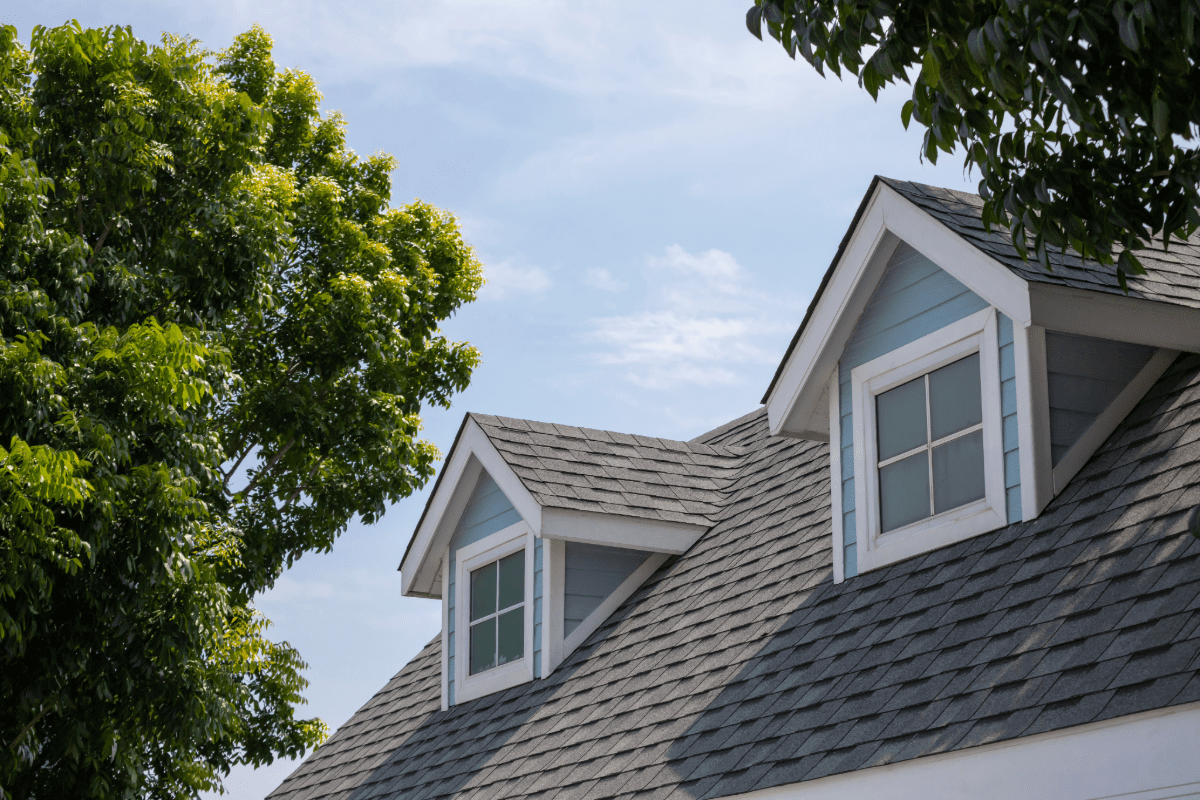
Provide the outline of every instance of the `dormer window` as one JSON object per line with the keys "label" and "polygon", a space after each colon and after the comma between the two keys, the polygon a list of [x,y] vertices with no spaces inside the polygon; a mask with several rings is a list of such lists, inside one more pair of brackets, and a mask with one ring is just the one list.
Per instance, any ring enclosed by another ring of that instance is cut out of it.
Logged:
{"label": "dormer window", "polygon": [[986,308],[851,370],[855,430],[856,480],[857,507],[862,515],[858,554],[860,570],[870,569],[1006,525],[1004,466],[1002,456],[1000,378],[996,313]]}
{"label": "dormer window", "polygon": [[[456,654],[453,666],[458,701],[467,700],[517,685],[534,678],[534,564],[535,541],[530,527],[522,521],[459,548],[455,553],[453,581],[447,581],[455,595],[453,604],[447,604],[447,632],[453,631],[454,645],[447,652]],[[447,570],[451,569],[447,555]]]}
{"label": "dormer window", "polygon": [[908,525],[967,505],[985,498],[982,403],[980,384],[979,356],[978,352],[876,396],[881,532],[885,534]]}
{"label": "dormer window", "polygon": [[524,651],[525,553],[524,548],[514,553],[470,572],[470,674],[474,675],[522,659]]}

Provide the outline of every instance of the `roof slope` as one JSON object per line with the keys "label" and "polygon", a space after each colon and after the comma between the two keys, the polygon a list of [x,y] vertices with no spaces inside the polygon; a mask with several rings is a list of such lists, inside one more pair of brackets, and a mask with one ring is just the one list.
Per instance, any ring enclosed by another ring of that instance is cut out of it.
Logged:
{"label": "roof slope", "polygon": [[832,584],[827,445],[768,437],[762,410],[703,437],[708,444],[734,443],[752,448],[725,490],[718,522],[691,550],[663,567],[549,678],[440,711],[440,643],[437,638],[272,794],[272,798],[557,798],[695,798],[720,797],[1042,732],[1200,699],[1200,544],[1185,531],[1186,514],[1200,499],[1200,356],[1182,356],[1037,521],[1013,525],[837,584]]}
{"label": "roof slope", "polygon": [[743,448],[679,441],[477,414],[470,414],[540,505],[710,526],[716,522],[722,506],[724,488],[742,464]]}

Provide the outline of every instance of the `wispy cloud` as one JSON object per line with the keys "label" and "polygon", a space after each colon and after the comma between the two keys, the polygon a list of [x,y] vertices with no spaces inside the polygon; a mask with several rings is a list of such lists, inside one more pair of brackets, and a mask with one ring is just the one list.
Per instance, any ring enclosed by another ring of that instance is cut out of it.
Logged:
{"label": "wispy cloud", "polygon": [[587,270],[582,282],[587,286],[609,292],[619,292],[627,288],[627,284],[614,278],[608,269],[601,268],[592,268]]}
{"label": "wispy cloud", "polygon": [[479,295],[482,300],[504,300],[516,295],[542,293],[552,285],[550,277],[540,267],[519,265],[507,260],[485,266],[484,272],[486,283]]}
{"label": "wispy cloud", "polygon": [[647,258],[650,306],[635,314],[598,318],[585,338],[604,347],[595,355],[600,364],[618,368],[622,378],[647,389],[667,389],[685,385],[705,386],[736,385],[745,382],[744,366],[770,363],[778,357],[776,339],[794,325],[798,299],[761,290],[732,254],[716,249],[693,254],[674,244],[660,256]]}

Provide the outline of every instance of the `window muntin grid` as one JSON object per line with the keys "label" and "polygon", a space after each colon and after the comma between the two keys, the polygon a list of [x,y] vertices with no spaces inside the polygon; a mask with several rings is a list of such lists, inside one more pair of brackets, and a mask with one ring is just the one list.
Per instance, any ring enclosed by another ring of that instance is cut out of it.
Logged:
{"label": "window muntin grid", "polygon": [[470,572],[469,625],[469,675],[474,675],[521,659],[524,653],[525,553],[524,548]]}
{"label": "window muntin grid", "polygon": [[983,443],[983,420],[979,353],[975,353],[875,396],[878,457],[877,465],[880,501],[880,529],[883,534],[985,498]]}

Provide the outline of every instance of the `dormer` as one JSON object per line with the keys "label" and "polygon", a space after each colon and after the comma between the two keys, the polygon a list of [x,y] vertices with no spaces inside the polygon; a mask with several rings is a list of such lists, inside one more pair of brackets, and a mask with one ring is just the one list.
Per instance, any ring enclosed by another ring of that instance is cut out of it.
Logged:
{"label": "dormer", "polygon": [[1056,257],[1052,274],[1022,261],[1004,231],[984,231],[978,196],[876,177],[870,186],[764,398],[772,434],[830,443],[835,582],[1019,521],[1034,519],[1080,469],[1181,351],[1200,351],[1200,314],[1195,297],[1152,274],[1121,292],[1114,271],[1072,256]]}
{"label": "dormer", "polygon": [[468,413],[463,422],[400,566],[404,595],[435,598],[442,602],[442,707],[450,706],[548,676],[671,556],[685,552],[715,521],[718,497],[738,459],[736,455],[710,446]]}

